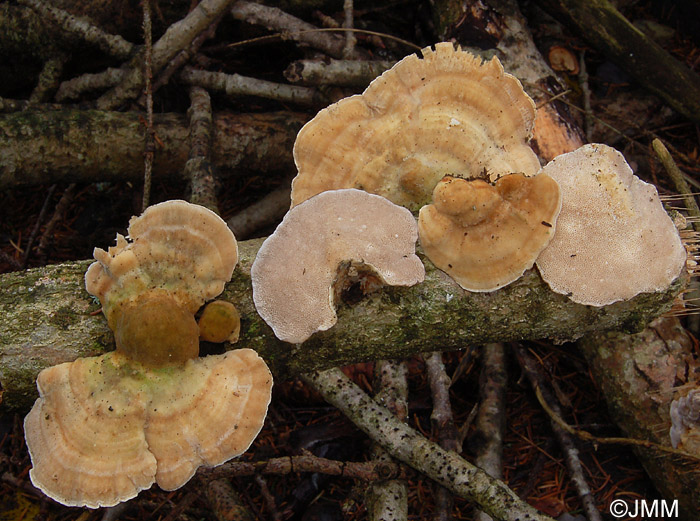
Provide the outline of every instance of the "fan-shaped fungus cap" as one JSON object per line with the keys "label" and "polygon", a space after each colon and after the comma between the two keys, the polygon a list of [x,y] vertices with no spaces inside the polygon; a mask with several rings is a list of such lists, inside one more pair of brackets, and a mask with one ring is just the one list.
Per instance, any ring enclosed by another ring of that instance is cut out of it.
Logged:
{"label": "fan-shaped fungus cap", "polygon": [[259,251],[251,269],[254,302],[258,312],[281,340],[300,344],[315,332],[330,329],[337,321],[333,300],[333,284],[340,262],[352,260],[362,262],[374,269],[385,284],[409,286],[424,280],[424,267],[415,253],[417,230],[415,219],[409,211],[393,204],[384,198],[354,189],[345,189],[319,194],[289,211],[274,233],[266,239]]}
{"label": "fan-shaped fungus cap", "polygon": [[670,430],[670,436],[673,448],[681,448],[687,452],[700,455],[700,389],[695,388],[691,390],[686,396],[677,399],[672,402],[670,406],[670,415],[672,422],[672,426]]}
{"label": "fan-shaped fungus cap", "polygon": [[542,276],[553,291],[568,295],[574,302],[596,306],[604,306],[617,301],[629,299],[640,293],[665,290],[679,275],[686,262],[686,253],[676,228],[662,206],[655,187],[642,181],[634,175],[621,154],[613,148],[599,144],[590,144],[554,159],[541,170],[558,181],[562,194],[562,207],[554,237],[536,262]]}
{"label": "fan-shaped fungus cap", "polygon": [[468,180],[446,177],[438,184],[433,193],[433,204],[421,208],[418,224],[421,244],[427,256],[439,268],[447,273],[463,288],[470,291],[493,291],[514,281],[533,265],[540,251],[550,242],[561,205],[561,197],[557,183],[546,174],[528,178],[518,173],[499,178],[494,185],[482,180]]}
{"label": "fan-shaped fungus cap", "polygon": [[150,369],[117,352],[58,365],[42,371],[37,381],[40,396],[25,420],[25,434],[33,465],[30,476],[33,483],[50,497],[65,505],[90,507],[111,506],[131,498],[155,482],[167,490],[174,490],[187,482],[200,465],[216,466],[245,451],[261,429],[270,399],[272,378],[266,364],[249,348],[197,359],[165,369]]}
{"label": "fan-shaped fungus cap", "polygon": [[231,231],[219,216],[204,207],[183,201],[174,200],[151,206],[140,216],[131,219],[128,230],[130,241],[118,234],[116,245],[107,251],[95,247],[94,255],[97,260],[88,269],[85,276],[87,292],[99,297],[110,328],[115,331],[116,349],[144,364],[156,366],[168,363],[179,363],[199,355],[199,330],[193,315],[203,303],[221,293],[237,262],[237,244]]}
{"label": "fan-shaped fungus cap", "polygon": [[231,231],[220,217],[205,207],[174,199],[149,207],[141,216],[132,218],[128,228],[130,243],[121,235],[117,234],[117,244],[106,251],[95,247],[94,256],[97,261],[90,266],[85,277],[87,291],[99,298],[110,326],[114,329],[115,309],[129,300],[148,289],[160,289],[169,292],[183,308],[193,313],[207,300],[213,298],[222,292],[225,284],[230,279],[238,257],[237,243]]}
{"label": "fan-shaped fungus cap", "polygon": [[229,302],[220,300],[210,302],[206,305],[202,313],[198,322],[200,338],[205,341],[218,343],[226,341],[234,343],[238,340],[241,325],[239,312],[233,304]]}
{"label": "fan-shaped fungus cap", "polygon": [[457,49],[450,43],[439,43],[434,48],[422,49],[422,59],[415,54],[405,58],[372,82],[362,95],[351,96],[321,111],[300,130],[294,148],[294,157],[299,173],[292,184],[292,207],[322,191],[343,188],[357,188],[383,196],[397,204],[416,210],[429,203],[433,188],[444,175],[466,178],[488,175],[490,181],[509,173],[535,174],[541,166],[528,144],[535,116],[535,106],[515,77],[505,73],[497,58],[485,62],[468,52]]}

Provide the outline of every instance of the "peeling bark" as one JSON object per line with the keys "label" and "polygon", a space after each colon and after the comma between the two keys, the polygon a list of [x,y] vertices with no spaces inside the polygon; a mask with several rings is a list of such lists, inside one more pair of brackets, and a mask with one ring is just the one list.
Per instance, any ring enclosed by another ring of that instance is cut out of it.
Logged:
{"label": "peeling bark", "polygon": [[[637,334],[629,335],[618,333],[600,333],[586,337],[578,345],[588,360],[594,381],[602,388],[611,416],[629,437],[647,440],[670,446],[669,432],[671,424],[669,413],[670,403],[683,385],[700,383],[700,365],[694,355],[696,348],[692,338],[675,318],[660,318],[653,321],[648,328]],[[667,454],[656,453],[645,449],[636,450],[652,481],[667,500],[677,499],[679,504],[679,518],[689,521],[697,519],[697,514],[700,510],[700,470],[696,461],[685,462]]]}

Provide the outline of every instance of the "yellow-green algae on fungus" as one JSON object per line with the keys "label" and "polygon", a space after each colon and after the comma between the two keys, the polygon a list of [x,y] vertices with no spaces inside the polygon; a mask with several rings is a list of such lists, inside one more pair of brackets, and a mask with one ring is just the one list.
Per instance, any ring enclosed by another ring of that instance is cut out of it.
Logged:
{"label": "yellow-green algae on fungus", "polygon": [[124,302],[130,300],[148,290],[157,289],[169,292],[180,306],[194,314],[204,302],[222,293],[225,284],[231,277],[238,258],[238,250],[235,238],[225,222],[213,212],[201,206],[178,200],[164,202],[150,207],[140,216],[131,219],[128,230],[128,238],[118,234],[115,245],[106,250],[95,248],[94,253],[96,260],[89,268],[85,275],[86,287],[89,293],[98,297],[111,328],[115,328],[115,309]]}
{"label": "yellow-green algae on fungus", "polygon": [[240,454],[248,448],[262,427],[271,395],[272,377],[264,361],[251,349],[240,349],[223,354],[188,360],[185,364],[153,368],[141,364],[118,352],[57,365],[41,372],[37,380],[40,396],[25,420],[25,434],[33,465],[30,474],[33,483],[51,498],[66,505],[91,507],[111,506],[131,498],[154,483],[167,490],[174,490],[187,482],[200,465],[216,466]]}

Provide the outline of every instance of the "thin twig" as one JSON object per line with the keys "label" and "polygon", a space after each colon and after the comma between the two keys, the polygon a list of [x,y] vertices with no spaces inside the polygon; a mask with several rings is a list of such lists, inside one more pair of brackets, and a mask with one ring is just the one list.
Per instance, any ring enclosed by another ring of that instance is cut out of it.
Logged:
{"label": "thin twig", "polygon": [[374,481],[382,479],[393,479],[406,478],[410,473],[409,469],[394,462],[380,462],[374,461],[358,462],[333,460],[315,456],[309,453],[296,456],[288,456],[255,462],[246,462],[234,460],[217,467],[208,469],[200,469],[199,473],[204,476],[217,477],[249,476],[257,474],[274,474],[283,475],[302,472],[318,473],[367,481]]}
{"label": "thin twig", "polygon": [[541,388],[535,388],[535,393],[541,406],[554,422],[567,432],[578,437],[583,440],[598,444],[622,445],[627,446],[640,447],[666,453],[696,462],[700,462],[700,456],[678,449],[666,445],[662,445],[648,440],[643,440],[631,438],[615,437],[598,437],[593,435],[586,431],[575,429],[566,423],[548,404],[542,394]]}
{"label": "thin twig", "polygon": [[259,485],[262,496],[268,513],[274,521],[280,521],[282,518],[281,513],[278,511],[274,496],[271,493],[268,487],[265,479],[261,475],[256,475],[255,478],[256,483]]}
{"label": "thin twig", "polygon": [[285,78],[291,82],[301,82],[308,85],[333,85],[359,87],[365,87],[375,78],[393,66],[397,62],[386,60],[298,60],[291,63],[284,72]]}
{"label": "thin twig", "polygon": [[281,220],[284,215],[290,208],[291,194],[291,189],[289,185],[285,185],[272,191],[258,201],[254,203],[228,219],[227,223],[238,240],[251,239],[254,233]]}
{"label": "thin twig", "polygon": [[[438,352],[423,354],[430,386],[433,405],[431,416],[431,420],[437,433],[439,445],[443,448],[457,453],[461,453],[461,444],[459,440],[459,434],[456,429],[451,405],[449,397],[450,379],[446,372],[442,357],[442,353]],[[450,491],[438,485],[434,491],[435,499],[435,511],[434,520],[439,521],[447,521],[453,518],[454,499]]]}
{"label": "thin twig", "polygon": [[189,158],[184,169],[184,177],[190,180],[191,190],[190,202],[204,206],[215,212],[219,213],[216,195],[216,182],[210,158],[212,127],[212,113],[210,97],[205,89],[198,87],[191,87],[189,91],[191,103],[188,113],[190,124],[190,149]]}
{"label": "thin twig", "polygon": [[[272,31],[279,31],[282,39],[291,39],[300,43],[304,43],[329,55],[336,58],[344,58],[345,41],[336,35],[320,32],[318,28],[277,8],[247,1],[239,0],[233,6],[230,12],[235,19],[256,25],[261,25]],[[354,51],[351,57],[356,57]]]}
{"label": "thin twig", "polygon": [[[570,431],[565,429],[550,415],[552,419],[552,429],[564,453],[565,462],[588,520],[593,521],[602,521],[602,517],[595,504],[595,500],[583,473],[583,469],[578,455],[578,451],[569,435]],[[539,370],[535,361],[521,346],[515,346],[515,353],[521,367],[537,395],[543,408],[547,402],[547,412],[551,411],[563,423],[558,405],[554,401],[549,392],[544,386],[545,378]],[[543,393],[547,393],[547,399],[543,398]]]}
{"label": "thin twig", "polygon": [[526,518],[535,521],[553,521],[550,517],[540,513],[522,500],[503,482],[493,478],[455,453],[445,450],[402,422],[389,411],[375,402],[338,369],[306,373],[304,380],[315,389],[330,403],[340,410],[373,440],[381,445],[394,457],[408,464],[458,495],[474,502],[493,517],[503,521],[521,521]]}
{"label": "thin twig", "polygon": [[54,236],[54,230],[57,224],[63,220],[64,216],[73,200],[76,188],[76,183],[71,183],[65,190],[55,208],[52,217],[47,223],[37,248],[37,256],[44,262],[47,255],[48,247]]}
{"label": "thin twig", "polygon": [[347,59],[352,57],[355,50],[356,40],[354,32],[351,30],[354,26],[354,4],[353,0],[344,0],[344,21],[343,26],[346,30],[345,35],[345,44],[343,50],[343,58]]}
{"label": "thin twig", "polygon": [[144,161],[144,183],[142,205],[142,212],[149,206],[153,163],[155,151],[155,132],[153,126],[153,107],[152,88],[153,54],[151,18],[150,0],[142,0],[143,12],[143,25],[145,48],[144,70],[146,102],[147,123],[145,144]]}
{"label": "thin twig", "polygon": [[65,81],[61,83],[56,93],[55,97],[57,101],[61,102],[72,99],[78,99],[83,93],[92,91],[101,90],[113,87],[123,80],[125,74],[124,70],[115,68],[109,68],[99,73],[88,73]]}
{"label": "thin twig", "polygon": [[275,100],[287,103],[295,103],[303,105],[318,106],[327,104],[327,100],[315,89],[307,87],[294,86],[257,79],[234,74],[196,70],[190,67],[185,67],[178,76],[182,82],[188,85],[198,86],[209,90],[222,92],[231,97],[254,96]]}
{"label": "thin twig", "polygon": [[21,265],[22,269],[26,268],[31,252],[32,246],[47,212],[50,201],[56,188],[56,184],[54,184],[49,188],[41,209],[26,245],[23,259]]}
{"label": "thin twig", "polygon": [[68,58],[64,53],[59,55],[46,61],[38,78],[37,83],[29,98],[29,106],[33,108],[34,106],[47,101],[51,98],[58,87],[61,74]]}
{"label": "thin twig", "polygon": [[[667,173],[673,182],[676,189],[682,197],[689,215],[695,218],[700,218],[700,209],[683,174],[676,164],[668,150],[662,141],[657,138],[652,141],[652,146]],[[692,224],[696,232],[700,232],[700,222],[694,221]]]}
{"label": "thin twig", "polygon": [[229,49],[272,40],[294,38],[313,33],[334,32],[346,32],[350,31],[356,33],[372,36],[376,36],[397,42],[415,51],[423,49],[422,47],[411,42],[386,33],[356,28],[351,29],[337,28],[316,28],[307,30],[272,34],[243,40],[225,45],[225,48]]}
{"label": "thin twig", "polygon": [[135,46],[120,36],[107,33],[85,18],[79,18],[65,11],[46,4],[40,0],[18,0],[19,4],[29,6],[45,18],[49,23],[58,24],[60,28],[83,41],[97,46],[104,52],[119,59],[127,59],[134,50]]}
{"label": "thin twig", "polygon": [[[505,395],[507,380],[507,375],[505,367],[505,350],[502,343],[492,343],[484,346],[482,353],[482,364],[479,385],[480,403],[476,421],[476,432],[475,437],[478,443],[476,460],[476,464],[487,472],[493,477],[501,479],[503,475],[502,464],[503,440],[505,428]],[[478,510],[475,515],[475,521],[491,521],[490,515]]]}

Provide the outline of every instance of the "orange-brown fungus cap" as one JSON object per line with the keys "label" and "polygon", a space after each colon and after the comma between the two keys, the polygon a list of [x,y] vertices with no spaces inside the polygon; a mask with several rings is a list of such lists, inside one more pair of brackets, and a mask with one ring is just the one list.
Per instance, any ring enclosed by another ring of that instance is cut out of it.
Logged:
{"label": "orange-brown fungus cap", "polygon": [[251,268],[254,304],[258,312],[280,340],[299,344],[316,332],[330,329],[337,321],[333,299],[333,285],[340,264],[344,261],[359,261],[374,269],[385,284],[410,286],[424,280],[424,267],[415,253],[417,228],[413,214],[381,197],[352,188],[321,193],[290,210],[276,230],[262,245]]}
{"label": "orange-brown fungus cap", "polygon": [[468,180],[446,177],[436,187],[433,194],[434,203],[421,209],[419,216],[419,231],[421,244],[427,256],[439,268],[447,273],[463,288],[470,291],[493,291],[514,281],[533,265],[540,252],[552,238],[561,204],[561,196],[556,182],[546,174],[528,178],[519,173],[499,178],[494,185],[482,180]]}
{"label": "orange-brown fungus cap", "polygon": [[686,263],[686,252],[676,228],[661,204],[656,188],[636,177],[619,151],[605,145],[590,144],[553,159],[542,171],[555,179],[559,183],[562,193],[562,207],[554,238],[536,261],[542,277],[553,291],[568,295],[574,302],[596,306],[604,306],[617,301],[629,299],[640,293],[663,291],[678,277]]}
{"label": "orange-brown fungus cap", "polygon": [[200,465],[216,466],[242,453],[249,447],[262,426],[270,399],[272,378],[266,365],[253,350],[243,349],[192,360],[178,367],[150,369],[117,352],[58,365],[42,371],[37,380],[40,396],[25,420],[25,435],[33,465],[30,474],[32,482],[50,497],[65,505],[90,507],[111,506],[131,498],[155,482],[168,491],[178,488],[188,481]]}
{"label": "orange-brown fungus cap", "polygon": [[130,242],[121,235],[117,235],[117,244],[106,251],[95,247],[94,255],[97,261],[90,266],[85,277],[87,291],[99,298],[110,326],[114,329],[113,308],[150,288],[168,291],[183,308],[193,313],[207,300],[217,296],[231,277],[238,255],[235,238],[223,220],[213,212],[201,206],[178,200],[173,200],[151,206],[140,216],[131,219],[128,230]]}
{"label": "orange-brown fungus cap", "polygon": [[199,355],[199,329],[192,313],[180,306],[168,292],[161,290],[150,290],[122,303],[113,309],[115,316],[115,342],[118,351],[145,365],[160,366],[171,364],[180,364]]}
{"label": "orange-brown fungus cap", "polygon": [[535,116],[535,106],[515,77],[505,73],[497,58],[485,62],[471,53],[457,49],[450,43],[439,43],[434,48],[422,49],[422,59],[415,54],[405,58],[372,82],[362,95],[352,96],[324,109],[299,132],[294,148],[294,157],[299,173],[292,185],[292,207],[322,191],[343,188],[357,188],[383,196],[395,203],[416,211],[430,201],[433,189],[444,175],[467,178],[487,175],[491,181],[502,175],[513,173],[535,174],[541,166],[528,144]]}
{"label": "orange-brown fungus cap", "polygon": [[226,341],[233,343],[237,342],[240,332],[240,315],[237,309],[232,303],[220,300],[216,300],[207,304],[204,309],[198,322],[200,338],[205,341],[218,343]]}

